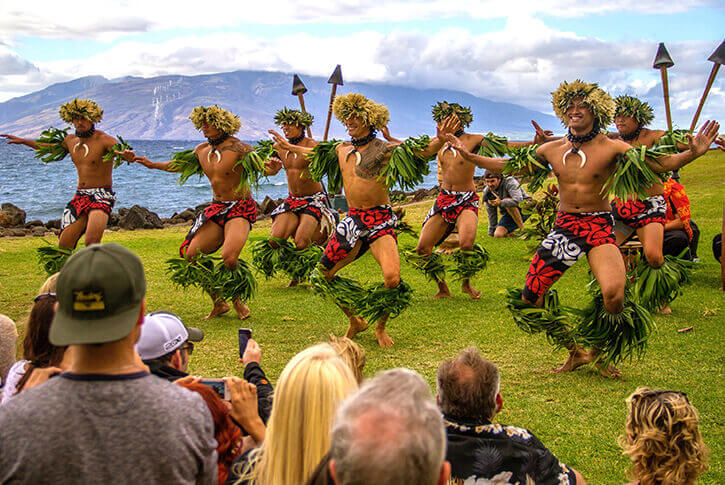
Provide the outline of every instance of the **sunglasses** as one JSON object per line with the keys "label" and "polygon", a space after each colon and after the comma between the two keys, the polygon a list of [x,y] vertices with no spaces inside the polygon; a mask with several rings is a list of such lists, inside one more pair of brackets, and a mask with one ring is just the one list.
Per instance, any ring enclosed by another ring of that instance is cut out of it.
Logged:
{"label": "sunglasses", "polygon": [[48,292],[50,293],[44,293],[39,295],[35,297],[33,301],[36,302],[37,302],[45,298],[51,298],[56,299],[56,293]]}
{"label": "sunglasses", "polygon": [[193,352],[194,348],[194,344],[190,342],[186,341],[188,342],[180,348],[183,350],[186,350],[190,356]]}
{"label": "sunglasses", "polygon": [[633,399],[639,398],[654,397],[658,397],[664,394],[675,394],[684,397],[685,401],[689,404],[689,400],[687,395],[685,392],[673,390],[654,390],[650,391],[642,392],[632,395]]}

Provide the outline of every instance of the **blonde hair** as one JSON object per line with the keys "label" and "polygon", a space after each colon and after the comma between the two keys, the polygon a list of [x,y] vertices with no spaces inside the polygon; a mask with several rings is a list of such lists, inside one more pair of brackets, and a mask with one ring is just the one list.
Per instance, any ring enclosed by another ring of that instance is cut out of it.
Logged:
{"label": "blonde hair", "polygon": [[349,366],[358,384],[361,384],[364,378],[363,371],[366,361],[366,355],[364,349],[347,337],[338,337],[331,334],[329,337],[329,343],[337,353],[342,360]]}
{"label": "blonde hair", "polygon": [[305,482],[330,448],[332,426],[336,410],[345,398],[357,389],[357,383],[349,367],[329,344],[318,344],[304,350],[293,357],[284,368],[279,378],[266,434],[264,441],[241,473],[240,484],[246,480],[257,485],[296,485]]}
{"label": "blonde hair", "polygon": [[56,283],[59,273],[55,273],[46,279],[39,289],[38,294],[40,295],[48,293],[56,293]]}
{"label": "blonde hair", "polygon": [[619,439],[624,454],[629,456],[633,464],[632,474],[642,485],[659,484],[694,484],[707,467],[708,450],[701,437],[698,426],[698,415],[696,409],[689,402],[686,395],[678,391],[658,391],[645,388],[639,388],[627,398],[628,414],[624,435]]}

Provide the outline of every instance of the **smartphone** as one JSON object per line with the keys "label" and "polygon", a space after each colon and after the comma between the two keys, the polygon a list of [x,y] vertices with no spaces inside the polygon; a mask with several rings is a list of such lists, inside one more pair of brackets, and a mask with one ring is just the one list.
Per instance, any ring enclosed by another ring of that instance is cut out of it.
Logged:
{"label": "smartphone", "polygon": [[199,380],[199,383],[206,386],[210,388],[218,394],[220,398],[226,401],[230,401],[231,397],[228,385],[224,379],[218,378],[207,378]]}
{"label": "smartphone", "polygon": [[247,346],[248,342],[252,337],[252,333],[251,329],[244,328],[240,328],[238,331],[239,353],[239,358],[242,359]]}

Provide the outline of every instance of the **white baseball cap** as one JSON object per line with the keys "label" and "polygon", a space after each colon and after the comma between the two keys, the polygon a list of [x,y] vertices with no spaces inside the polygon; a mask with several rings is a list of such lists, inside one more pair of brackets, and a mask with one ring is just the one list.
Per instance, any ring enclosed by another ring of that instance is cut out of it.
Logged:
{"label": "white baseball cap", "polygon": [[142,360],[153,360],[180,349],[187,340],[194,342],[202,341],[204,335],[203,331],[197,328],[187,328],[178,316],[165,312],[156,312],[145,315],[140,337],[136,345],[136,349]]}

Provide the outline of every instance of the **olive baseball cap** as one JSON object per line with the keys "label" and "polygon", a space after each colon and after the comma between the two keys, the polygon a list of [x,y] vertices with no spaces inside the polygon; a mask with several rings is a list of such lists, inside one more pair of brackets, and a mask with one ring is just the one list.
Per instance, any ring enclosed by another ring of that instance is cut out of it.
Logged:
{"label": "olive baseball cap", "polygon": [[57,294],[58,308],[50,328],[49,337],[51,343],[57,346],[84,344],[98,344],[120,340],[130,333],[138,321],[146,289],[146,282],[142,262],[133,252],[117,244],[96,244],[80,250],[71,256],[60,271],[57,282]]}

